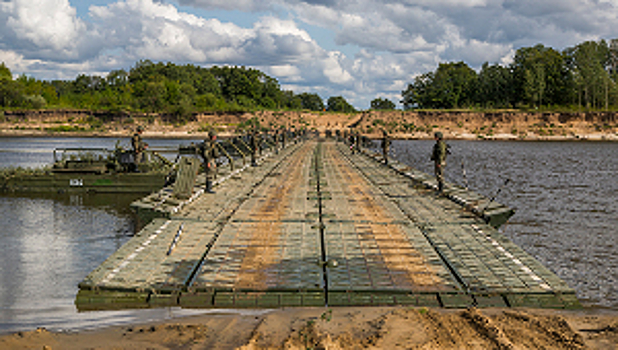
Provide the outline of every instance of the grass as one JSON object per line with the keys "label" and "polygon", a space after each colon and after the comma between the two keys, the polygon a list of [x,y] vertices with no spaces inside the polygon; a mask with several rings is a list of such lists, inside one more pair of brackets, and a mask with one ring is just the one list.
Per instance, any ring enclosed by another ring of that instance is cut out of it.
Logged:
{"label": "grass", "polygon": [[83,127],[68,125],[58,125],[60,126],[53,127],[49,127],[45,128],[45,131],[50,132],[81,132],[90,131],[90,129],[83,128]]}

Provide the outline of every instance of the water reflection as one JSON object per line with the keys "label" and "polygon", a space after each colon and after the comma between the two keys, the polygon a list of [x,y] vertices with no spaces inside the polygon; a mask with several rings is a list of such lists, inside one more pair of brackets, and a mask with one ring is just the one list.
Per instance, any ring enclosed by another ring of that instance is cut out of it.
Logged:
{"label": "water reflection", "polygon": [[[0,198],[0,210],[3,214],[1,221],[3,228],[0,234],[0,254],[3,262],[0,267],[0,328],[30,325],[37,326],[55,319],[66,319],[76,312],[73,303],[77,288],[77,283],[108,256],[121,246],[134,232],[134,220],[127,211],[128,205],[136,197],[97,195],[95,200],[92,195],[73,196],[19,197],[5,196]],[[125,209],[115,211],[116,207]]]}
{"label": "water reflection", "polygon": [[[0,198],[0,257],[0,333],[40,327],[57,328],[80,328],[152,317],[165,318],[173,311],[165,310],[99,312],[88,314],[78,314],[74,304],[78,283],[132,236],[136,230],[134,217],[128,205],[144,194],[77,194],[66,195],[52,194],[20,195],[2,194]],[[96,147],[114,148],[116,139],[96,138],[70,139],[62,138],[0,138],[0,167],[14,166],[31,167],[46,165],[51,162],[53,149],[63,147]],[[191,142],[182,140],[147,140],[153,147],[164,146],[177,147],[178,144]],[[128,140],[123,141],[128,148]]]}

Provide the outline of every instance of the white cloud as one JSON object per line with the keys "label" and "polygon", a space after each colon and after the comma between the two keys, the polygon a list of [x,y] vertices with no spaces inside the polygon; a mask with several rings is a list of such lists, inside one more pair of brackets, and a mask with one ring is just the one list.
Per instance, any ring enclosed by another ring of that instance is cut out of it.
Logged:
{"label": "white cloud", "polygon": [[184,5],[204,8],[207,9],[218,9],[231,10],[250,11],[254,11],[266,9],[270,7],[269,1],[249,0],[232,0],[234,1],[226,0],[179,0],[178,2],[182,5]]}
{"label": "white cloud", "polygon": [[343,68],[340,61],[345,60],[345,56],[338,52],[330,52],[328,55],[328,59],[322,61],[321,64],[322,70],[324,74],[332,83],[339,84],[345,84],[353,80],[353,78],[348,71]]}
{"label": "white cloud", "polygon": [[[474,68],[486,61],[508,64],[517,48],[541,43],[560,49],[586,40],[609,39],[618,34],[618,0],[403,0],[278,0],[268,1],[246,0],[231,1],[227,0],[122,0],[103,6],[91,6],[88,18],[80,19],[68,0],[0,0],[0,58],[14,70],[47,78],[73,78],[78,73],[94,73],[129,67],[141,59],[210,65],[243,65],[258,68],[278,78],[282,85],[297,91],[319,92],[325,97],[344,94],[360,108],[368,108],[370,100],[378,96],[394,98],[417,75],[435,69],[439,62],[463,60]],[[197,8],[260,12],[262,16],[248,15],[242,19],[253,18],[252,22],[228,22],[215,18],[206,18],[179,10],[173,3]],[[323,37],[329,32],[335,35],[331,38]]]}
{"label": "white cloud", "polygon": [[174,5],[157,3],[150,0],[127,0],[103,7],[91,7],[91,15],[99,28],[104,34],[107,42],[112,43],[111,47],[120,48],[124,50],[129,60],[145,59],[179,61],[184,62],[213,63],[229,61],[238,61],[242,56],[241,44],[255,35],[251,31],[230,23],[223,23],[216,19],[204,19],[191,14],[180,12]]}
{"label": "white cloud", "polygon": [[26,68],[32,64],[32,62],[28,62],[24,59],[23,55],[21,55],[13,51],[0,50],[0,62],[4,63],[8,67],[13,71],[18,71],[16,72],[22,71]]}
{"label": "white cloud", "polygon": [[3,33],[3,39],[8,40],[13,47],[35,48],[56,57],[76,58],[78,52],[76,44],[80,42],[82,35],[86,30],[86,25],[76,17],[76,10],[70,4],[68,0],[13,0],[0,3],[0,19],[2,23],[0,27]]}
{"label": "white cloud", "polygon": [[292,80],[293,81],[299,81],[301,73],[300,69],[296,66],[288,64],[284,65],[279,65],[267,67],[270,73],[281,78],[283,78],[288,81]]}

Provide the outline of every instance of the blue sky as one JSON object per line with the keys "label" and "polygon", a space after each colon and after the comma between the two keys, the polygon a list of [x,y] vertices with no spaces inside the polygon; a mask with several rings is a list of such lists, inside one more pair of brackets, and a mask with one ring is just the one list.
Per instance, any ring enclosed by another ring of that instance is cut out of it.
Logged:
{"label": "blue sky", "polygon": [[242,65],[257,68],[278,79],[282,87],[298,92],[316,92],[325,100],[331,96],[342,96],[359,109],[367,109],[372,99],[379,97],[398,102],[405,87],[419,74],[434,70],[439,62],[464,61],[476,69],[485,62],[508,64],[518,48],[539,43],[559,49],[575,45],[586,40],[612,39],[618,37],[618,0],[269,0],[3,0],[0,4],[0,59],[16,74],[24,74],[42,79],[73,79],[79,74],[106,74],[113,69],[128,69],[141,59],[181,64],[190,63],[207,67],[214,65]]}

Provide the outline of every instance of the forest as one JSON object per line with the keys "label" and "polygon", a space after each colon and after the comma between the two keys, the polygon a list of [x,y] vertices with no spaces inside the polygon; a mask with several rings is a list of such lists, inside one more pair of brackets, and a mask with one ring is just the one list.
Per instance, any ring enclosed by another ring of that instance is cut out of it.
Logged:
{"label": "forest", "polygon": [[478,73],[463,62],[440,63],[435,71],[419,75],[402,93],[402,102],[404,109],[418,109],[500,108],[559,110],[618,110],[618,38],[609,41],[588,41],[560,52],[554,49],[540,44],[533,47],[524,47],[517,50],[511,64],[507,66],[485,63]]}
{"label": "forest", "polygon": [[[129,70],[114,70],[103,76],[81,74],[73,80],[43,81],[24,75],[14,78],[9,68],[0,62],[0,108],[5,109],[27,109],[56,108],[155,113],[164,113],[184,119],[196,112],[214,111],[233,112],[264,110],[297,110],[326,111],[350,113],[357,110],[342,96],[331,96],[325,101],[316,93],[297,93],[282,89],[277,80],[256,69],[234,66],[215,66],[207,68],[190,64],[182,65],[142,60]],[[435,71],[419,75],[401,93],[403,109],[469,109],[618,110],[618,38],[610,41],[588,41],[561,51],[540,44],[533,47],[524,47],[517,50],[511,64],[505,65],[484,63],[478,72],[463,62],[440,63]],[[371,101],[370,110],[395,110],[397,105],[389,99],[377,97]]]}
{"label": "forest", "polygon": [[154,63],[148,60],[138,62],[128,72],[124,70],[114,70],[104,77],[93,75],[78,75],[75,80],[67,81],[60,80],[44,81],[23,75],[13,79],[11,71],[4,63],[0,64],[0,102],[3,108],[20,108],[29,109],[52,108],[69,108],[114,111],[134,111],[150,113],[164,113],[183,118],[199,111],[251,111],[259,109],[274,110],[286,109],[319,111],[354,112],[354,108],[341,96],[330,97],[325,103],[319,95],[314,93],[306,93],[296,94],[291,91],[282,90],[277,80],[258,70],[244,67],[216,66],[205,68],[193,65],[177,65],[173,63]]}

